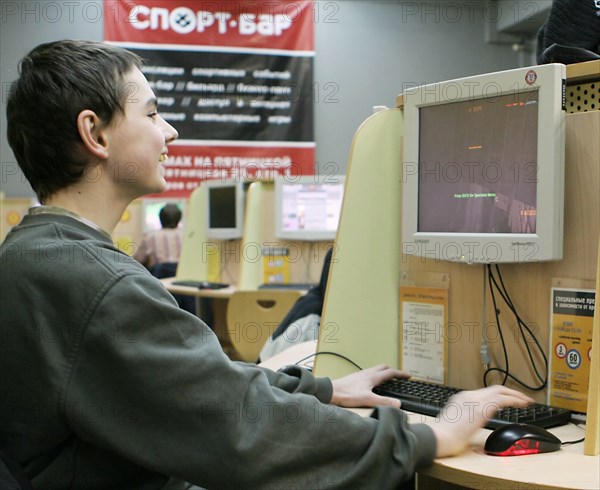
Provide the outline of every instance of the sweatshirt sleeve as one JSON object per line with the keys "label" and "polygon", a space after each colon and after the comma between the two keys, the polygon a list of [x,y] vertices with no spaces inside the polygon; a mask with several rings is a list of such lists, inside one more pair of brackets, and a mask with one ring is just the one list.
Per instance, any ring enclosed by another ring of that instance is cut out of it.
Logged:
{"label": "sweatshirt sleeve", "polygon": [[401,410],[389,407],[377,408],[371,418],[364,418],[345,409],[321,403],[331,398],[331,382],[326,379],[316,379],[306,371],[299,378],[267,370],[254,365],[231,362],[223,352],[214,333],[199,319],[181,310],[159,282],[149,276],[128,274],[109,283],[89,307],[89,320],[71,357],[68,377],[61,400],[68,423],[84,440],[120,455],[145,468],[204,487],[222,487],[224,481],[232,488],[392,488],[411,476],[416,469],[431,463],[435,452],[435,440],[430,428],[418,425],[410,426]]}
{"label": "sweatshirt sleeve", "polygon": [[276,372],[266,368],[264,370],[266,376],[272,386],[280,388],[289,393],[301,393],[310,394],[314,396],[323,403],[329,403],[333,395],[333,386],[331,380],[325,377],[317,378],[313,376],[311,372],[299,366],[293,366],[291,373],[287,374]]}

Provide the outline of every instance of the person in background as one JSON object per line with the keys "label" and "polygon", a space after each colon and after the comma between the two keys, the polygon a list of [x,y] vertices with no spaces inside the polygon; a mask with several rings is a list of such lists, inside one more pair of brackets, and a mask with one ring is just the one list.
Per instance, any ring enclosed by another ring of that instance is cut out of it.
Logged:
{"label": "person in background", "polygon": [[183,238],[182,231],[178,226],[182,216],[180,208],[175,203],[168,203],[159,211],[159,217],[161,225],[161,229],[149,231],[143,237],[139,247],[132,256],[152,272],[155,266],[167,267],[163,264],[171,264],[170,267],[176,269],[177,264],[180,256]]}
{"label": "person in background", "polygon": [[[202,320],[180,309],[170,293],[141,264],[113,245],[111,235],[127,206],[136,198],[165,191],[164,166],[169,146],[179,134],[157,111],[157,99],[142,71],[140,57],[117,46],[79,40],[64,40],[37,46],[21,61],[19,78],[12,85],[7,104],[7,135],[18,163],[42,203],[12,229],[0,247],[0,330],[3,336],[0,345],[0,443],[3,457],[19,465],[35,489],[102,489],[281,488],[394,489],[436,458],[464,452],[474,435],[496,408],[528,405],[533,399],[501,385],[458,393],[432,424],[410,423],[398,400],[375,395],[372,388],[390,378],[408,376],[397,369],[379,365],[333,380],[299,368],[294,376],[250,364],[232,362],[224,353],[216,336]],[[363,417],[339,407],[374,407],[372,417]],[[136,179],[119,178],[135,161]]]}

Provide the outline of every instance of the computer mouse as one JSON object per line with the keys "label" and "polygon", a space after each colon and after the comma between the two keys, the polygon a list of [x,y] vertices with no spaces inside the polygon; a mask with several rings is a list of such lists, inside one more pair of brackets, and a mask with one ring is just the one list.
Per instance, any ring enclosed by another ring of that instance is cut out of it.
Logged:
{"label": "computer mouse", "polygon": [[559,450],[561,446],[561,440],[542,427],[526,424],[513,423],[501,426],[495,429],[488,437],[484,446],[484,451],[488,454],[498,456],[514,456],[550,452]]}

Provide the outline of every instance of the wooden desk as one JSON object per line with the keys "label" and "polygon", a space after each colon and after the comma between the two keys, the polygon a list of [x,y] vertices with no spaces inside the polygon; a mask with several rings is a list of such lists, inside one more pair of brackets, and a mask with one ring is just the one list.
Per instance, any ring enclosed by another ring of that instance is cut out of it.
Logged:
{"label": "wooden desk", "polygon": [[[204,321],[215,333],[225,353],[233,360],[248,360],[243,357],[244,350],[240,350],[241,338],[244,338],[244,333],[230,330],[234,325],[228,325],[227,316],[229,301],[238,288],[234,286],[220,289],[200,289],[196,287],[172,284],[178,279],[173,278],[160,279],[166,289],[173,294],[192,296],[196,299],[196,315]],[[258,340],[253,337],[246,343],[254,343]],[[267,325],[273,325],[273,321],[268,317]],[[255,329],[257,324],[245,323]],[[306,294],[307,290],[301,290],[302,294]]]}
{"label": "wooden desk", "polygon": [[[565,446],[556,452],[516,457],[498,457],[486,455],[482,449],[490,430],[482,429],[475,434],[471,442],[471,447],[464,453],[458,456],[435,460],[432,466],[419,472],[417,479],[419,489],[437,488],[434,479],[468,488],[479,488],[518,489],[533,488],[537,490],[546,489],[592,489],[596,490],[600,488],[600,457],[583,455],[583,443]],[[564,441],[580,440],[584,435],[584,429],[571,424],[548,430]],[[412,414],[408,417],[411,422],[426,421],[427,417]]]}
{"label": "wooden desk", "polygon": [[237,289],[235,286],[228,286],[227,288],[217,289],[200,289],[195,287],[178,285],[173,284],[177,279],[173,277],[171,278],[161,279],[161,281],[168,291],[175,294],[179,294],[191,296],[198,298],[228,299]]}
{"label": "wooden desk", "polygon": [[[476,433],[471,442],[471,447],[463,454],[449,458],[436,459],[430,467],[419,472],[417,476],[417,489],[447,488],[449,483],[467,488],[509,490],[533,489],[537,490],[548,489],[587,489],[600,490],[600,456],[583,456],[583,443],[565,446],[557,452],[515,457],[498,457],[486,455],[482,449],[490,430],[482,429]],[[307,342],[293,347],[260,364],[271,369],[276,369],[287,364],[292,364],[315,352],[317,342]],[[579,440],[584,436],[584,429],[573,424],[569,424],[564,426],[548,429],[563,441]],[[434,424],[436,419],[418,414],[409,413],[409,422]],[[353,410],[366,417],[371,413],[370,409]],[[299,364],[304,366],[312,360]]]}
{"label": "wooden desk", "polygon": [[[234,286],[218,289],[200,289],[195,287],[178,285],[172,283],[178,279],[172,278],[161,279],[161,281],[168,291],[174,294],[186,295],[196,298],[196,315],[201,318],[207,320],[216,331],[221,325],[225,327],[225,310],[230,296],[238,289]],[[206,302],[205,299],[211,300],[210,308]]]}

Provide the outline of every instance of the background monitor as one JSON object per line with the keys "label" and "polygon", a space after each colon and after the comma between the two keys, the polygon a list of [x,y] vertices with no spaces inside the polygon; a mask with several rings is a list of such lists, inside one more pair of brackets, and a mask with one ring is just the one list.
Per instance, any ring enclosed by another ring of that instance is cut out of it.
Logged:
{"label": "background monitor", "polygon": [[205,206],[206,214],[206,234],[207,238],[224,240],[241,239],[243,232],[244,207],[245,201],[244,183],[233,181],[210,180],[201,184],[207,188],[205,193],[206,199]]}
{"label": "background monitor", "polygon": [[565,65],[550,64],[476,76],[413,88],[403,93],[405,122],[402,204],[402,231],[403,253],[436,259],[472,263],[497,263],[555,260],[562,259],[564,192],[564,143],[565,139],[564,104]]}
{"label": "background monitor", "polygon": [[[185,201],[177,199],[146,198],[142,200],[143,218],[143,231],[144,233],[162,228],[159,217],[160,210],[167,204],[172,203],[177,205],[184,215],[185,207]],[[182,219],[179,224],[180,228],[182,226],[184,220],[182,215]]]}
{"label": "background monitor", "polygon": [[275,233],[277,238],[290,240],[307,241],[330,241],[335,239],[340,216],[344,191],[345,176],[337,175],[329,175],[323,176],[313,175],[311,176],[279,176],[275,178]]}

